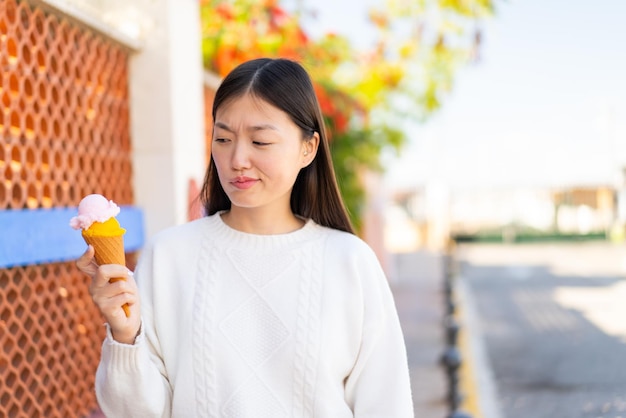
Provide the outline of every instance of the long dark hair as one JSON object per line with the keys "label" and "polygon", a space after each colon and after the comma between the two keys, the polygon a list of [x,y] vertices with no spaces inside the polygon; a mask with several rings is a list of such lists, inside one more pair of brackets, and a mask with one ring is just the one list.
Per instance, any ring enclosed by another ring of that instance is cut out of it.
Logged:
{"label": "long dark hair", "polygon": [[[309,75],[301,65],[291,60],[260,58],[243,63],[230,72],[223,80],[215,95],[212,111],[213,121],[218,108],[230,100],[250,94],[284,111],[302,131],[304,140],[310,140],[316,131],[321,139],[315,159],[299,172],[292,190],[290,202],[292,212],[304,218],[309,218],[321,225],[348,232],[354,233],[346,208],[340,195],[333,167],[322,113]],[[231,202],[221,186],[215,164],[211,157],[202,188],[200,196],[206,214],[212,215],[219,211],[231,209]]]}

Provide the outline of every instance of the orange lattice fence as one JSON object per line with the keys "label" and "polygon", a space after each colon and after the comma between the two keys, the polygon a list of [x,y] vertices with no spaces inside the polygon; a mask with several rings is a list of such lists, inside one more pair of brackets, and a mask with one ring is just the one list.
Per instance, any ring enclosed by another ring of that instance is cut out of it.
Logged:
{"label": "orange lattice fence", "polygon": [[[133,204],[128,105],[127,74],[128,51],[121,46],[65,18],[52,15],[26,2],[13,0],[0,0],[0,216],[0,252],[13,248],[10,244],[27,249],[32,243],[20,233],[7,237],[9,214],[19,219],[35,213],[45,216],[56,211],[75,207],[83,196],[90,193],[100,193],[122,205]],[[0,266],[0,417],[48,418],[86,417],[97,408],[94,390],[94,375],[104,334],[102,320],[87,292],[88,279],[78,271],[71,260],[43,263],[17,263]],[[50,231],[60,228],[50,224]]]}

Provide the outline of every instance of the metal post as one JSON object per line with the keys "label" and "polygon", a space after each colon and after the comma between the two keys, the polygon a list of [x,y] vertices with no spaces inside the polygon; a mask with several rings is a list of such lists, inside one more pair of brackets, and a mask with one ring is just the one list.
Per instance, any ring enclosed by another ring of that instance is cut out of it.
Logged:
{"label": "metal post", "polygon": [[444,320],[445,336],[447,346],[441,358],[441,362],[445,369],[448,383],[448,387],[447,400],[450,407],[450,413],[447,418],[473,418],[467,413],[459,410],[463,397],[459,387],[459,370],[462,364],[462,355],[458,347],[458,335],[461,327],[455,316],[456,311],[455,296],[455,282],[454,262],[452,250],[453,244],[451,248],[444,258],[444,300],[446,311],[446,316]]}

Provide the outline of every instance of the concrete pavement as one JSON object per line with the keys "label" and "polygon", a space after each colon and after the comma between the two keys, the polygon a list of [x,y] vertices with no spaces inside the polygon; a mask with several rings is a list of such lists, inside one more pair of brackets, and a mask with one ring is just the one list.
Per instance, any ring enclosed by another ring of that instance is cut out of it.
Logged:
{"label": "concrete pavement", "polygon": [[[447,398],[448,394],[448,381],[445,369],[439,360],[446,349],[446,333],[444,322],[446,316],[444,284],[445,280],[444,258],[442,253],[423,251],[401,254],[393,254],[390,260],[388,272],[407,346],[416,418],[447,418],[451,413]],[[455,320],[460,326],[457,341],[462,360],[459,372],[459,388],[462,400],[459,410],[474,418],[501,418],[492,371],[485,353],[482,333],[471,293],[461,280],[455,277],[454,296],[456,307]],[[454,260],[451,266],[453,274],[458,274],[456,266]]]}
{"label": "concrete pavement", "polygon": [[447,386],[446,377],[439,361],[445,348],[443,321],[445,315],[443,285],[443,266],[441,256],[434,253],[424,252],[391,255],[389,277],[404,334],[406,340],[416,418],[444,418],[450,413],[446,400]]}

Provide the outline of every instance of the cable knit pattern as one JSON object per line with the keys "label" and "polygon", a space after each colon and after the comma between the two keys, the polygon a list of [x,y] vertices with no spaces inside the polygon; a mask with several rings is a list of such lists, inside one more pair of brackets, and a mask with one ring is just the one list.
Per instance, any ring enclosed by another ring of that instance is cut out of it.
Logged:
{"label": "cable knit pattern", "polygon": [[[278,279],[288,271],[295,258],[288,248],[278,252],[270,245],[269,250],[264,248],[253,252],[248,248],[232,248],[227,251],[229,259],[235,269],[240,273],[239,277],[231,277],[231,281],[241,280],[250,286],[252,296],[239,306],[220,323],[220,330],[244,362],[250,366],[249,375],[244,379],[249,379],[242,384],[224,406],[224,415],[233,417],[246,416],[242,411],[247,408],[258,417],[282,417],[286,412],[274,393],[264,385],[258,369],[277,351],[290,335],[288,327],[274,310],[264,291],[269,284]],[[250,385],[250,381],[258,383]]]}
{"label": "cable knit pattern", "polygon": [[228,418],[252,417],[257,418],[287,418],[288,416],[285,409],[281,404],[275,393],[270,389],[258,378],[253,377],[239,388],[225,404],[223,410],[223,416]]}
{"label": "cable knit pattern", "polygon": [[413,416],[408,370],[403,338],[389,287],[375,255],[357,236],[320,226],[309,219],[300,230],[278,235],[254,235],[231,229],[217,214],[160,232],[143,251],[136,275],[143,311],[142,333],[134,346],[105,342],[96,387],[99,402],[111,417],[136,418],[408,418]]}
{"label": "cable knit pattern", "polygon": [[[314,417],[315,380],[319,347],[319,324],[321,296],[321,276],[320,262],[313,264],[305,264],[302,273],[302,279],[299,287],[298,304],[298,324],[296,332],[296,356],[294,364],[294,393],[292,417]],[[315,245],[311,257],[315,260],[322,260],[321,253],[321,245]],[[303,258],[307,254],[302,254]]]}
{"label": "cable knit pattern", "polygon": [[196,417],[207,418],[218,418],[216,403],[217,399],[216,378],[215,372],[216,368],[214,349],[214,327],[213,323],[215,318],[214,309],[216,298],[216,282],[217,278],[215,272],[218,261],[218,249],[212,245],[211,237],[207,234],[202,241],[200,256],[198,260],[198,273],[195,281],[193,330],[193,361],[198,366],[194,368],[196,411]]}
{"label": "cable knit pattern", "polygon": [[229,252],[229,256],[233,264],[240,272],[243,278],[256,290],[260,290],[284,272],[295,259],[294,255],[290,253],[284,253],[280,254],[274,253],[257,253],[252,257],[244,251],[237,249],[233,249]]}
{"label": "cable knit pattern", "polygon": [[[254,369],[264,363],[279,348],[289,335],[289,330],[266,302],[258,296],[254,296],[229,316],[220,326],[221,331],[231,343],[236,351],[241,355],[242,359]],[[255,327],[250,326],[255,323]]]}

